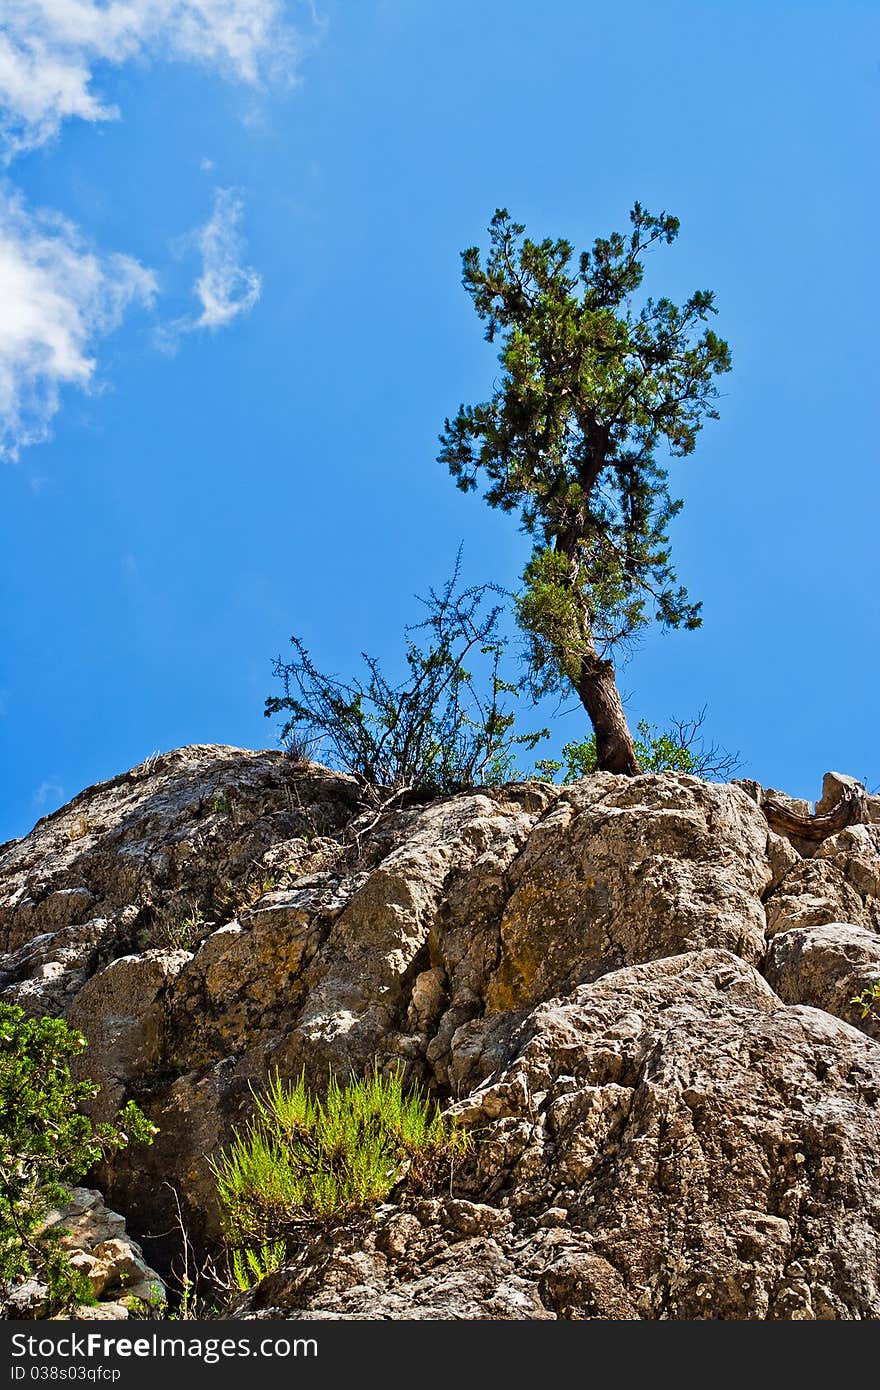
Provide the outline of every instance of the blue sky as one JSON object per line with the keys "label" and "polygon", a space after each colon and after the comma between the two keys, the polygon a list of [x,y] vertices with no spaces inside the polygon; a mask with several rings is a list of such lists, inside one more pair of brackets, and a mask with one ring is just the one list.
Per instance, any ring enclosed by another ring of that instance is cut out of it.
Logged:
{"label": "blue sky", "polygon": [[[163,749],[194,741],[273,746],[262,702],[272,692],[271,661],[298,632],[322,667],[349,674],[362,647],[393,662],[419,593],[445,579],[461,541],[467,578],[515,585],[528,548],[514,521],[459,493],[435,460],[444,415],[489,393],[495,362],[460,283],[459,250],[481,240],[494,207],[505,204],[533,235],[565,235],[579,247],[624,224],[634,199],[682,219],[680,239],[652,261],[649,289],[677,298],[712,287],[735,364],[695,455],[672,469],[685,508],[672,533],[679,575],[705,604],[700,632],[648,638],[619,675],[631,718],[687,717],[706,704],[709,734],[743,757],[742,774],[813,799],[829,766],[880,783],[876,712],[880,657],[877,593],[877,175],[880,15],[874,3],[632,3],[623,9],[580,0],[325,1],[319,7],[269,0],[7,0],[0,23],[0,123],[6,162],[0,178],[0,596],[0,840],[16,835],[82,788]],[[555,744],[583,732],[576,710],[556,721]]]}

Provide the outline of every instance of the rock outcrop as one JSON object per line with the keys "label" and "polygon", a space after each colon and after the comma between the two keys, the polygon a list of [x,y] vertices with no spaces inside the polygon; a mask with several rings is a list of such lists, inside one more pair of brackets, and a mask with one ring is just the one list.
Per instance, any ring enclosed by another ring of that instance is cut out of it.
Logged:
{"label": "rock outcrop", "polygon": [[178,750],[88,791],[0,853],[0,992],[32,1013],[64,1013],[90,1042],[80,1065],[100,1083],[99,1114],[133,1096],[161,1130],[153,1148],[120,1154],[98,1180],[163,1272],[174,1263],[175,1190],[193,1243],[209,1249],[219,1236],[210,1159],[253,1108],[252,1088],[274,1071],[322,1086],[328,1074],[401,1067],[459,1115],[479,1139],[444,1196],[405,1196],[340,1232],[311,1235],[242,1304],[251,1316],[529,1318],[875,1318],[880,1305],[880,1029],[852,1000],[880,978],[880,803],[848,779],[829,774],[817,811],[750,783],[712,784],[684,774],[591,777],[565,788],[530,781],[379,808],[355,779],[273,753],[206,746]]}

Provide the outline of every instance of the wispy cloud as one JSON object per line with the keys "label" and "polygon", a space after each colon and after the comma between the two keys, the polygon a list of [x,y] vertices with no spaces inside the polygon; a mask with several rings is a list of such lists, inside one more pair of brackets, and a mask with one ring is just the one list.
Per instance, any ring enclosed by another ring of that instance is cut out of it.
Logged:
{"label": "wispy cloud", "polygon": [[249,311],[259,299],[262,284],[260,275],[251,267],[242,264],[245,251],[244,240],[239,230],[243,214],[243,200],[234,190],[218,188],[215,192],[213,212],[209,220],[195,234],[202,257],[202,272],[193,287],[203,309],[193,324],[195,328],[216,329],[228,323],[240,314]]}
{"label": "wispy cloud", "polygon": [[42,810],[48,806],[54,809],[63,803],[66,794],[63,786],[54,778],[45,779],[33,792],[31,798],[33,807],[37,810]]}
{"label": "wispy cloud", "polygon": [[162,326],[156,333],[156,344],[164,351],[175,353],[182,334],[200,330],[214,331],[231,323],[236,317],[251,310],[259,299],[262,288],[261,275],[246,263],[246,245],[241,229],[244,206],[240,193],[234,189],[215,188],[211,217],[205,223],[177,241],[178,251],[195,248],[201,256],[201,272],[194,283],[193,291],[201,309]]}
{"label": "wispy cloud", "polygon": [[93,122],[115,119],[120,112],[93,89],[95,67],[104,63],[118,64],[145,56],[207,65],[230,78],[253,86],[268,76],[293,77],[299,42],[284,18],[284,0],[3,0],[0,22],[0,129],[8,157],[52,139],[66,119],[77,118]]}
{"label": "wispy cloud", "polygon": [[74,386],[87,390],[95,384],[95,342],[118,326],[131,302],[151,303],[157,289],[154,274],[130,257],[118,254],[102,255],[90,248],[76,228],[59,214],[29,209],[17,192],[0,186],[0,397],[0,457],[15,458],[22,447],[47,439],[63,387]]}

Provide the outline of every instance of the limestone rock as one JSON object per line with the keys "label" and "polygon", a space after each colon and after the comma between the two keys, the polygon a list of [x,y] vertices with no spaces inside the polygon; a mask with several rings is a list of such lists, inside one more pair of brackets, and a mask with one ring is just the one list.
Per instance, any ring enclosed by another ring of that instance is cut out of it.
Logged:
{"label": "limestone rock", "polygon": [[874,1014],[863,1015],[863,1009],[851,1001],[880,980],[880,934],[848,923],[832,923],[824,925],[794,928],[772,938],[765,966],[765,977],[782,999],[789,1003],[801,1003],[824,1009],[874,1037],[880,1039],[880,1019]]}
{"label": "limestone rock", "polygon": [[78,993],[68,1013],[68,1021],[88,1038],[89,1050],[78,1059],[73,1070],[96,1081],[101,1088],[93,1109],[94,1117],[102,1121],[111,1119],[124,1101],[126,1091],[134,1081],[155,1071],[161,1064],[164,1054],[165,1007],[164,996],[169,984],[191,958],[188,952],[151,950],[142,955],[120,957],[90,979]]}
{"label": "limestone rock", "polygon": [[315,1077],[329,1065],[345,1070],[358,1069],[383,1050],[382,1042],[406,1020],[417,963],[431,964],[429,943],[448,895],[467,880],[473,916],[480,917],[480,898],[491,896],[495,882],[524,843],[538,816],[533,810],[478,792],[430,804],[401,834],[398,843],[371,872],[332,926],[310,981],[310,987],[295,1026],[274,1056],[287,1072],[304,1068]]}
{"label": "limestone rock", "polygon": [[49,1287],[36,1278],[30,1278],[10,1287],[0,1284],[0,1293],[2,1297],[0,1311],[5,1318],[26,1320],[43,1318],[47,1315],[49,1304]]}
{"label": "limestone rock", "polygon": [[767,856],[770,869],[770,880],[765,891],[767,896],[775,893],[786,876],[801,860],[801,855],[789,839],[768,829],[767,842]]}
{"label": "limestone rock", "polygon": [[816,858],[834,864],[841,872],[847,883],[865,900],[873,900],[872,905],[876,908],[880,895],[880,826],[860,824],[851,826],[824,841],[816,852]]}
{"label": "limestone rock", "polygon": [[517,1008],[613,968],[710,946],[725,947],[756,960],[762,950],[765,922],[760,896],[771,876],[766,856],[767,827],[758,807],[739,789],[680,774],[631,778],[590,778],[567,789],[533,832],[510,877],[512,888],[501,923],[502,958],[486,997],[489,1010]]}
{"label": "limestone rock", "polygon": [[829,814],[844,796],[864,794],[864,787],[858,780],[845,774],[829,771],[823,776],[822,794],[815,806],[815,815]]}
{"label": "limestone rock", "polygon": [[[69,1253],[70,1263],[89,1279],[94,1294],[105,1303],[113,1304],[122,1300],[140,1302],[156,1310],[166,1303],[165,1285],[159,1275],[145,1262],[141,1245],[127,1234],[125,1220],[120,1214],[107,1208],[99,1191],[82,1187],[73,1189],[65,1206],[49,1214],[45,1226],[59,1226],[64,1231],[60,1242]],[[112,1312],[102,1314],[95,1312],[88,1316],[117,1316]]]}
{"label": "limestone rock", "polygon": [[142,906],[172,899],[197,901],[217,891],[222,882],[233,885],[270,846],[307,829],[311,834],[329,832],[350,820],[360,799],[356,780],[311,765],[296,764],[282,752],[249,752],[217,745],[197,745],[154,756],[129,772],[88,789],[66,806],[41,820],[29,836],[0,846],[0,949],[10,953],[32,938],[136,903]]}
{"label": "limestone rock", "polygon": [[3,957],[0,969],[0,993],[5,1001],[16,1004],[33,1016],[65,1013],[78,992],[94,972],[109,961],[126,921],[131,919],[124,911],[110,918],[98,917],[43,933]]}
{"label": "limestone rock", "polygon": [[799,927],[827,924],[840,921],[869,925],[864,903],[859,893],[847,881],[842,870],[828,859],[815,858],[800,861],[785,875],[776,891],[768,901],[766,907],[767,937]]}

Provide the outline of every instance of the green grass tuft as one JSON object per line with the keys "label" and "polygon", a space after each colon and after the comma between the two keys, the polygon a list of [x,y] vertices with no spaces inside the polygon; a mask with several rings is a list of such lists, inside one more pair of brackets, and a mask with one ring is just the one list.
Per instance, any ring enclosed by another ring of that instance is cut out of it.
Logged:
{"label": "green grass tuft", "polygon": [[293,1086],[283,1082],[277,1072],[257,1099],[256,1113],[245,1129],[235,1133],[231,1144],[212,1161],[226,1242],[232,1251],[233,1275],[241,1288],[249,1287],[282,1262],[285,1242],[299,1226],[338,1223],[381,1202],[404,1176],[416,1190],[428,1190],[469,1146],[469,1137],[419,1087],[405,1091],[400,1071],[387,1077],[375,1070],[364,1079],[341,1084],[332,1075],[323,1099],[308,1090],[302,1077]]}

